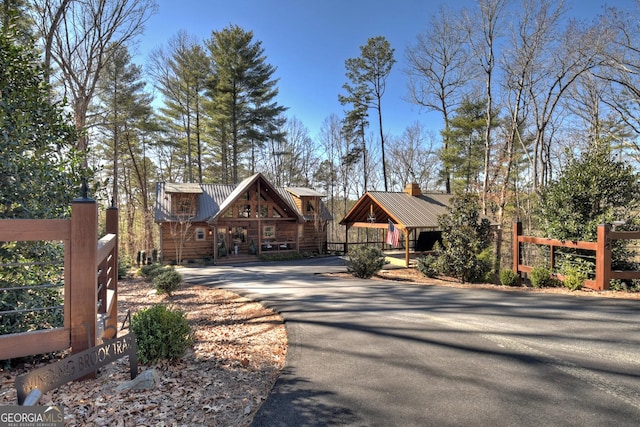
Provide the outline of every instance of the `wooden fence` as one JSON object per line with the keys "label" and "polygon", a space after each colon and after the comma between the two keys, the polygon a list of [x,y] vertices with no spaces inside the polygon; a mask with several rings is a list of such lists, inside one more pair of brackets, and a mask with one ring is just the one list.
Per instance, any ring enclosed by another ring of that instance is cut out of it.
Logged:
{"label": "wooden fence", "polygon": [[85,196],[73,201],[71,219],[8,219],[0,220],[0,241],[8,242],[19,241],[62,241],[64,245],[64,320],[63,327],[0,336],[0,360],[70,349],[74,354],[95,346],[96,342],[104,338],[115,338],[117,330],[117,312],[118,260],[117,253],[118,211],[114,206],[106,210],[106,234],[98,240],[98,219],[97,202]]}
{"label": "wooden fence", "polygon": [[[596,242],[576,241],[563,241],[522,235],[522,226],[521,222],[515,222],[513,229],[513,270],[518,274],[531,272],[533,266],[522,264],[522,249],[521,244],[526,243],[549,246],[549,267],[553,270],[555,266],[555,254],[556,248],[568,248],[595,251],[595,278],[586,280],[584,285],[595,290],[604,290],[609,289],[610,279],[617,279],[627,280],[634,279],[640,279],[640,271],[612,271],[612,247],[611,242],[618,239],[635,240],[640,239],[640,232],[612,231],[609,223],[598,226]],[[559,279],[563,277],[558,274]]]}

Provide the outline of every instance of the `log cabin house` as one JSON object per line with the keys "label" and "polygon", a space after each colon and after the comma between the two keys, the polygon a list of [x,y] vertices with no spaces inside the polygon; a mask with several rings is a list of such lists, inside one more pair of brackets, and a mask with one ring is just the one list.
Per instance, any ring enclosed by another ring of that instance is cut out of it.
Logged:
{"label": "log cabin house", "polygon": [[216,263],[229,262],[246,262],[258,259],[259,254],[290,253],[325,253],[327,240],[327,223],[333,219],[322,201],[323,195],[312,189],[297,187],[276,188],[259,172],[236,185],[218,184],[174,183],[159,182],[156,186],[155,222],[159,225],[162,262],[171,263],[199,260]]}

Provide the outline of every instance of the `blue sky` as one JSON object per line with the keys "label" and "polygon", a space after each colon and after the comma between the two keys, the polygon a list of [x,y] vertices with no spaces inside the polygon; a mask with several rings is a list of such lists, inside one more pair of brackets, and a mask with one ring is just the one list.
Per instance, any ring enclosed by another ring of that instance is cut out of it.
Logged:
{"label": "blue sky", "polygon": [[[407,94],[405,53],[407,46],[414,43],[418,34],[425,31],[430,18],[444,2],[436,0],[196,0],[158,0],[159,10],[149,21],[138,49],[140,56],[145,57],[150,50],[165,44],[182,29],[200,40],[209,39],[213,30],[220,30],[232,24],[254,32],[254,39],[261,41],[268,62],[277,68],[275,75],[279,80],[279,103],[288,108],[287,117],[296,116],[309,129],[311,137],[316,137],[323,121],[332,113],[342,116],[343,108],[338,101],[338,94],[343,93],[342,86],[346,81],[344,63],[347,58],[360,56],[359,46],[366,44],[368,37],[385,36],[395,50],[396,63],[389,77],[387,90],[382,101],[385,132],[400,136],[408,126],[418,121],[437,131],[440,125],[437,114],[429,114],[404,100]],[[573,0],[579,7],[575,13],[586,13],[585,17],[596,16],[605,0]],[[472,7],[475,2],[471,0],[451,0],[445,3],[452,7]],[[626,8],[631,6],[636,0],[617,0],[606,3]]]}

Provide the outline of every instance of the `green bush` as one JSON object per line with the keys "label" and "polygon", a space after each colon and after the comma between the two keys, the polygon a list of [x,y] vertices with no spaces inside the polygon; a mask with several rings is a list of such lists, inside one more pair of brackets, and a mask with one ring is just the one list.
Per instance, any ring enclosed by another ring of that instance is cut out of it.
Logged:
{"label": "green bush", "polygon": [[558,281],[552,274],[550,270],[546,267],[539,267],[541,266],[532,268],[530,275],[530,279],[532,286],[536,288],[547,287],[558,287]]}
{"label": "green bush", "polygon": [[178,289],[182,281],[182,277],[180,273],[173,269],[168,269],[153,278],[153,284],[159,295],[160,294],[166,294],[169,296]]}
{"label": "green bush", "polygon": [[417,269],[425,276],[430,278],[434,278],[438,276],[437,258],[432,255],[426,255],[417,259]]}
{"label": "green bush", "polygon": [[583,287],[585,281],[588,277],[589,272],[593,270],[593,263],[590,263],[578,257],[567,257],[566,261],[560,266],[560,271],[564,277],[563,285],[571,290],[577,290]]}
{"label": "green bush", "polygon": [[578,290],[582,288],[587,277],[585,274],[576,270],[568,274],[564,275],[564,280],[563,282],[565,287],[571,290]]}
{"label": "green bush", "polygon": [[167,267],[160,264],[150,264],[144,265],[140,268],[140,274],[145,278],[149,280],[153,280],[157,276],[167,271],[171,267]]}
{"label": "green bush", "polygon": [[448,214],[439,217],[438,223],[442,231],[442,242],[435,250],[438,257],[438,264],[441,268],[440,273],[454,277],[463,282],[476,282],[484,280],[486,273],[491,270],[492,258],[490,246],[491,240],[491,229],[490,222],[485,218],[480,218],[480,208],[477,196],[469,193],[461,193],[454,196],[451,200],[451,206]]}
{"label": "green bush", "polygon": [[119,256],[118,261],[118,280],[123,279],[127,277],[132,266],[131,257],[124,255],[123,256]]}
{"label": "green bush", "polygon": [[153,364],[162,359],[172,361],[181,358],[194,342],[191,331],[184,312],[180,310],[172,310],[163,305],[156,305],[150,308],[139,311],[132,316],[131,327],[136,336],[137,352],[137,357],[141,364]]}
{"label": "green bush", "polygon": [[376,247],[368,246],[359,246],[349,251],[346,262],[348,272],[359,278],[370,278],[380,270],[386,263],[382,250]]}
{"label": "green bush", "polygon": [[262,261],[272,262],[277,261],[284,261],[297,260],[307,258],[311,255],[307,254],[293,251],[292,252],[270,253],[264,253],[260,254],[259,259]]}
{"label": "green bush", "polygon": [[508,269],[504,269],[502,270],[501,270],[499,275],[500,279],[500,283],[504,286],[517,286],[518,284],[518,275],[512,270]]}

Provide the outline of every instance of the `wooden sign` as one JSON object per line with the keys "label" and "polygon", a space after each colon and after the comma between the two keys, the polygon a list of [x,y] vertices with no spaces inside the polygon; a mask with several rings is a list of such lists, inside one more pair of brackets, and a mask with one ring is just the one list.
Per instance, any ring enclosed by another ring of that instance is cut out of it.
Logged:
{"label": "wooden sign", "polygon": [[118,338],[106,340],[100,345],[66,357],[59,361],[37,369],[17,377],[15,382],[18,398],[18,402],[21,406],[31,391],[36,389],[43,393],[54,389],[70,381],[77,379],[94,372],[98,369],[116,360],[128,355],[132,380],[136,377],[138,372],[137,367],[136,342],[134,334],[131,332]]}

